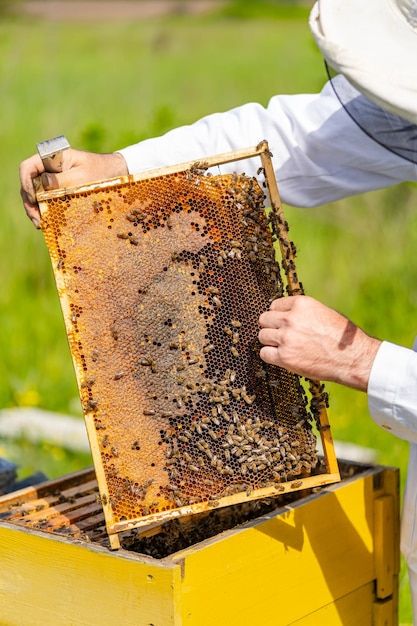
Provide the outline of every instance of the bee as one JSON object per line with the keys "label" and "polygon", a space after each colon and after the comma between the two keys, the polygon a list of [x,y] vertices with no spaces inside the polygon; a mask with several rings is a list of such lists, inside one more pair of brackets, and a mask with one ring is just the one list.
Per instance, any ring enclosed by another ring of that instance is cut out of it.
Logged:
{"label": "bee", "polygon": [[145,410],[147,409],[143,410],[143,415],[148,416],[154,416],[155,414],[155,410]]}
{"label": "bee", "polygon": [[82,389],[83,388],[91,389],[95,382],[95,380],[94,378],[90,378],[85,380],[84,380],[81,385]]}
{"label": "bee", "polygon": [[140,365],[145,366],[151,366],[153,362],[153,360],[151,358],[147,357],[146,358],[142,358],[140,361]]}
{"label": "bee", "polygon": [[215,296],[213,296],[212,300],[214,305],[218,308],[222,307],[221,306],[221,303],[220,299]]}
{"label": "bee", "polygon": [[230,349],[231,352],[234,357],[238,357],[239,355],[239,353],[235,346],[232,346]]}
{"label": "bee", "polygon": [[122,370],[121,372],[117,372],[114,376],[114,380],[120,380],[125,374]]}

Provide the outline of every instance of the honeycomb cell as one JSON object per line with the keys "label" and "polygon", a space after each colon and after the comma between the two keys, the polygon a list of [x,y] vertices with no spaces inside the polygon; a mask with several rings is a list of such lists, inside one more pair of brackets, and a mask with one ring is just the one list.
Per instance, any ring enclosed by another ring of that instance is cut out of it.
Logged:
{"label": "honeycomb cell", "polygon": [[[106,516],[113,523],[137,520],[185,507],[189,510],[202,503],[217,507],[221,499],[239,493],[246,498],[266,487],[277,487],[295,478],[309,476],[319,466],[312,426],[327,398],[320,384],[311,400],[299,376],[264,363],[259,358],[258,318],[274,298],[284,297],[285,286],[274,245],[280,238],[282,217],[265,209],[265,196],[256,179],[240,174],[210,176],[197,167],[138,180],[133,179],[59,196],[43,197],[41,227],[51,256],[89,434]],[[295,246],[282,239],[283,268],[298,285],[294,261]]]}

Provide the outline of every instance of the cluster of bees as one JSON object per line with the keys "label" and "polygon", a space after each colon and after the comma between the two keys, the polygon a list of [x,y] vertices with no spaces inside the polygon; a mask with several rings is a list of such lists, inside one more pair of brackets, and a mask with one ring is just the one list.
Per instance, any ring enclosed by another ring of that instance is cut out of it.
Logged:
{"label": "cluster of bees", "polygon": [[[70,335],[71,350],[80,370],[79,384],[84,412],[94,420],[98,446],[108,489],[100,495],[103,504],[110,506],[114,520],[122,521],[204,502],[216,507],[220,499],[241,492],[248,496],[259,489],[307,475],[317,466],[316,441],[312,431],[309,401],[299,376],[264,363],[259,358],[258,318],[272,300],[285,294],[280,265],[275,256],[275,242],[280,239],[280,221],[274,212],[267,214],[264,207],[265,195],[255,179],[242,175],[208,176],[202,163],[188,170],[147,180],[145,188],[130,184],[92,202],[86,193],[82,207],[90,206],[89,226],[100,220],[106,230],[100,246],[111,251],[106,265],[90,254],[88,267],[81,261],[61,262],[56,271],[66,270],[70,315],[74,317]],[[61,229],[49,239],[55,243],[55,255],[68,255],[68,243],[62,243]],[[284,270],[296,273],[291,245],[284,261]],[[86,230],[85,249],[91,239]],[[95,304],[86,305],[92,293]],[[85,236],[78,227],[78,238]]]}

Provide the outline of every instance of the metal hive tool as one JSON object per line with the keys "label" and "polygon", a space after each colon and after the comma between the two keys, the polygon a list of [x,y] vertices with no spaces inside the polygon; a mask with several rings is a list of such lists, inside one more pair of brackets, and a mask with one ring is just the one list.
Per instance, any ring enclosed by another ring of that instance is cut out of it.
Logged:
{"label": "metal hive tool", "polygon": [[[39,188],[37,194],[42,216],[41,227],[49,249],[74,364],[107,527],[113,549],[119,546],[118,532],[159,523],[169,519],[249,500],[326,484],[340,479],[326,412],[327,395],[319,381],[305,381],[286,370],[265,364],[259,359],[258,318],[274,298],[304,293],[294,265],[295,248],[288,237],[288,225],[284,218],[267,143],[262,141],[256,148],[216,156],[208,159],[75,188],[46,192]],[[209,167],[257,157],[269,192],[270,209],[265,209],[265,195],[257,180],[239,173],[210,176]],[[324,463],[317,458],[315,431],[320,433],[324,454]],[[280,251],[281,261],[275,259],[275,244]]]}

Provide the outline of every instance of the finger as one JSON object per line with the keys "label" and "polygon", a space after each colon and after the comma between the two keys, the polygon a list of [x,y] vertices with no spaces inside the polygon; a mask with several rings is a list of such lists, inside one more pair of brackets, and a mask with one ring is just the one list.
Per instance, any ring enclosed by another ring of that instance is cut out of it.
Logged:
{"label": "finger", "polygon": [[40,156],[36,154],[21,163],[20,168],[20,177],[22,189],[26,194],[27,201],[32,204],[36,204],[36,196],[33,183],[33,179],[40,175],[45,170]]}
{"label": "finger", "polygon": [[87,181],[91,183],[91,175],[86,177],[86,169],[80,166],[81,167],[74,167],[59,173],[54,173],[44,172],[41,177],[43,188],[47,191],[73,187],[82,184],[86,184]]}
{"label": "finger", "polygon": [[259,326],[262,328],[279,328],[282,323],[282,317],[279,311],[266,311],[260,315],[259,320]]}
{"label": "finger", "polygon": [[260,358],[266,363],[278,366],[282,366],[279,356],[279,351],[278,347],[265,346],[260,349]]}
{"label": "finger", "polygon": [[52,173],[45,172],[41,175],[41,179],[42,185],[44,190],[48,191],[49,190],[59,189],[61,185],[60,184],[59,175]]}
{"label": "finger", "polygon": [[40,213],[38,205],[33,203],[29,200],[27,195],[25,191],[21,188],[21,195],[26,213],[36,228],[39,228],[40,224]]}
{"label": "finger", "polygon": [[280,311],[285,312],[291,310],[294,304],[296,296],[292,296],[290,297],[284,297],[277,299],[273,300],[269,308],[270,311]]}
{"label": "finger", "polygon": [[258,338],[261,344],[265,346],[271,346],[275,347],[279,345],[279,330],[266,328],[260,330],[258,334]]}

